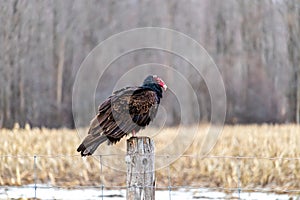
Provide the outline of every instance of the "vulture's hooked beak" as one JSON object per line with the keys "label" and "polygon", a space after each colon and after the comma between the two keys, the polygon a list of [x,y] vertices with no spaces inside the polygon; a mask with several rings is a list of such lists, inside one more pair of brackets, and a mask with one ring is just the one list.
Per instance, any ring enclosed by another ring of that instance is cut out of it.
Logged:
{"label": "vulture's hooked beak", "polygon": [[164,91],[168,90],[167,89],[167,85],[165,83],[163,86]]}

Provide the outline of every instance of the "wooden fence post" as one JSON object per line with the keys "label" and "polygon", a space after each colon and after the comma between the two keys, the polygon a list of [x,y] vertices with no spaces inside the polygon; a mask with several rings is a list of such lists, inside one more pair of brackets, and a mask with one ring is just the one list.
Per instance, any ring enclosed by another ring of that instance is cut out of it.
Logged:
{"label": "wooden fence post", "polygon": [[154,160],[155,162],[154,151],[154,141],[148,137],[132,137],[127,140],[127,154],[126,158],[127,168],[127,200],[155,200],[155,167]]}

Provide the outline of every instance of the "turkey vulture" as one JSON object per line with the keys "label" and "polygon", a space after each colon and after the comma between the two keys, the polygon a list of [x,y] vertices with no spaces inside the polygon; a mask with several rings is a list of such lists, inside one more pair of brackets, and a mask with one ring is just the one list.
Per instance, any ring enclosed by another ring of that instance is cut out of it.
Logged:
{"label": "turkey vulture", "polygon": [[156,115],[162,94],[162,87],[165,91],[168,88],[162,79],[155,75],[149,75],[143,82],[142,86],[136,87],[126,87],[115,92],[102,103],[98,108],[98,113],[95,118],[91,122],[88,134],[78,148],[77,151],[81,152],[81,156],[92,155],[99,145],[105,141],[109,144],[114,144],[119,141],[124,136],[130,133],[134,136],[140,129],[145,128]]}

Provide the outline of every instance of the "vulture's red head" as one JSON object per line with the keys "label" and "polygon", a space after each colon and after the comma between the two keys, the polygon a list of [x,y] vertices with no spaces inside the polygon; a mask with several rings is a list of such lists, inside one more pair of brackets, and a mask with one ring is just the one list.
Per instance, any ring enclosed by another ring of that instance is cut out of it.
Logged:
{"label": "vulture's red head", "polygon": [[143,85],[144,86],[150,86],[154,84],[157,85],[162,88],[166,91],[167,87],[167,86],[163,80],[156,75],[150,75],[144,80]]}
{"label": "vulture's red head", "polygon": [[153,78],[160,87],[161,87],[166,91],[167,90],[167,86],[163,80],[156,75],[153,75]]}

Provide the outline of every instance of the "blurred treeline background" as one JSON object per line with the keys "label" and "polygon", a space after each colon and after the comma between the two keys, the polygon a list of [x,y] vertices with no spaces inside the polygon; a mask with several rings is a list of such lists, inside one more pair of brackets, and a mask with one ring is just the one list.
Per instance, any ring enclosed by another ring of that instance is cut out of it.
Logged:
{"label": "blurred treeline background", "polygon": [[[72,128],[74,124],[72,114],[72,87],[77,71],[84,59],[95,46],[112,35],[132,28],[150,26],[170,28],[184,33],[196,40],[207,50],[217,65],[223,77],[227,95],[227,123],[274,123],[299,122],[300,106],[300,2],[296,0],[253,0],[249,1],[235,0],[164,1],[154,0],[130,0],[124,1],[110,0],[90,1],[68,0],[60,1],[12,0],[14,1],[0,1],[0,127],[12,127],[16,121],[23,127],[26,122],[33,126],[59,127],[64,126]],[[200,106],[202,120],[207,121],[210,117],[210,97],[204,82],[193,79],[191,71],[191,84],[197,93]],[[135,56],[129,56],[123,60],[128,68],[147,62],[153,62],[160,56],[149,50]],[[106,79],[116,79],[121,73],[117,70],[109,70],[106,75]],[[176,125],[179,119],[174,110],[174,116],[167,120],[167,125]],[[101,90],[101,95],[106,96],[112,92],[108,86],[106,91]],[[181,60],[172,59],[168,64],[174,65]],[[176,109],[171,100],[166,105]],[[123,66],[120,61],[117,65]]]}

